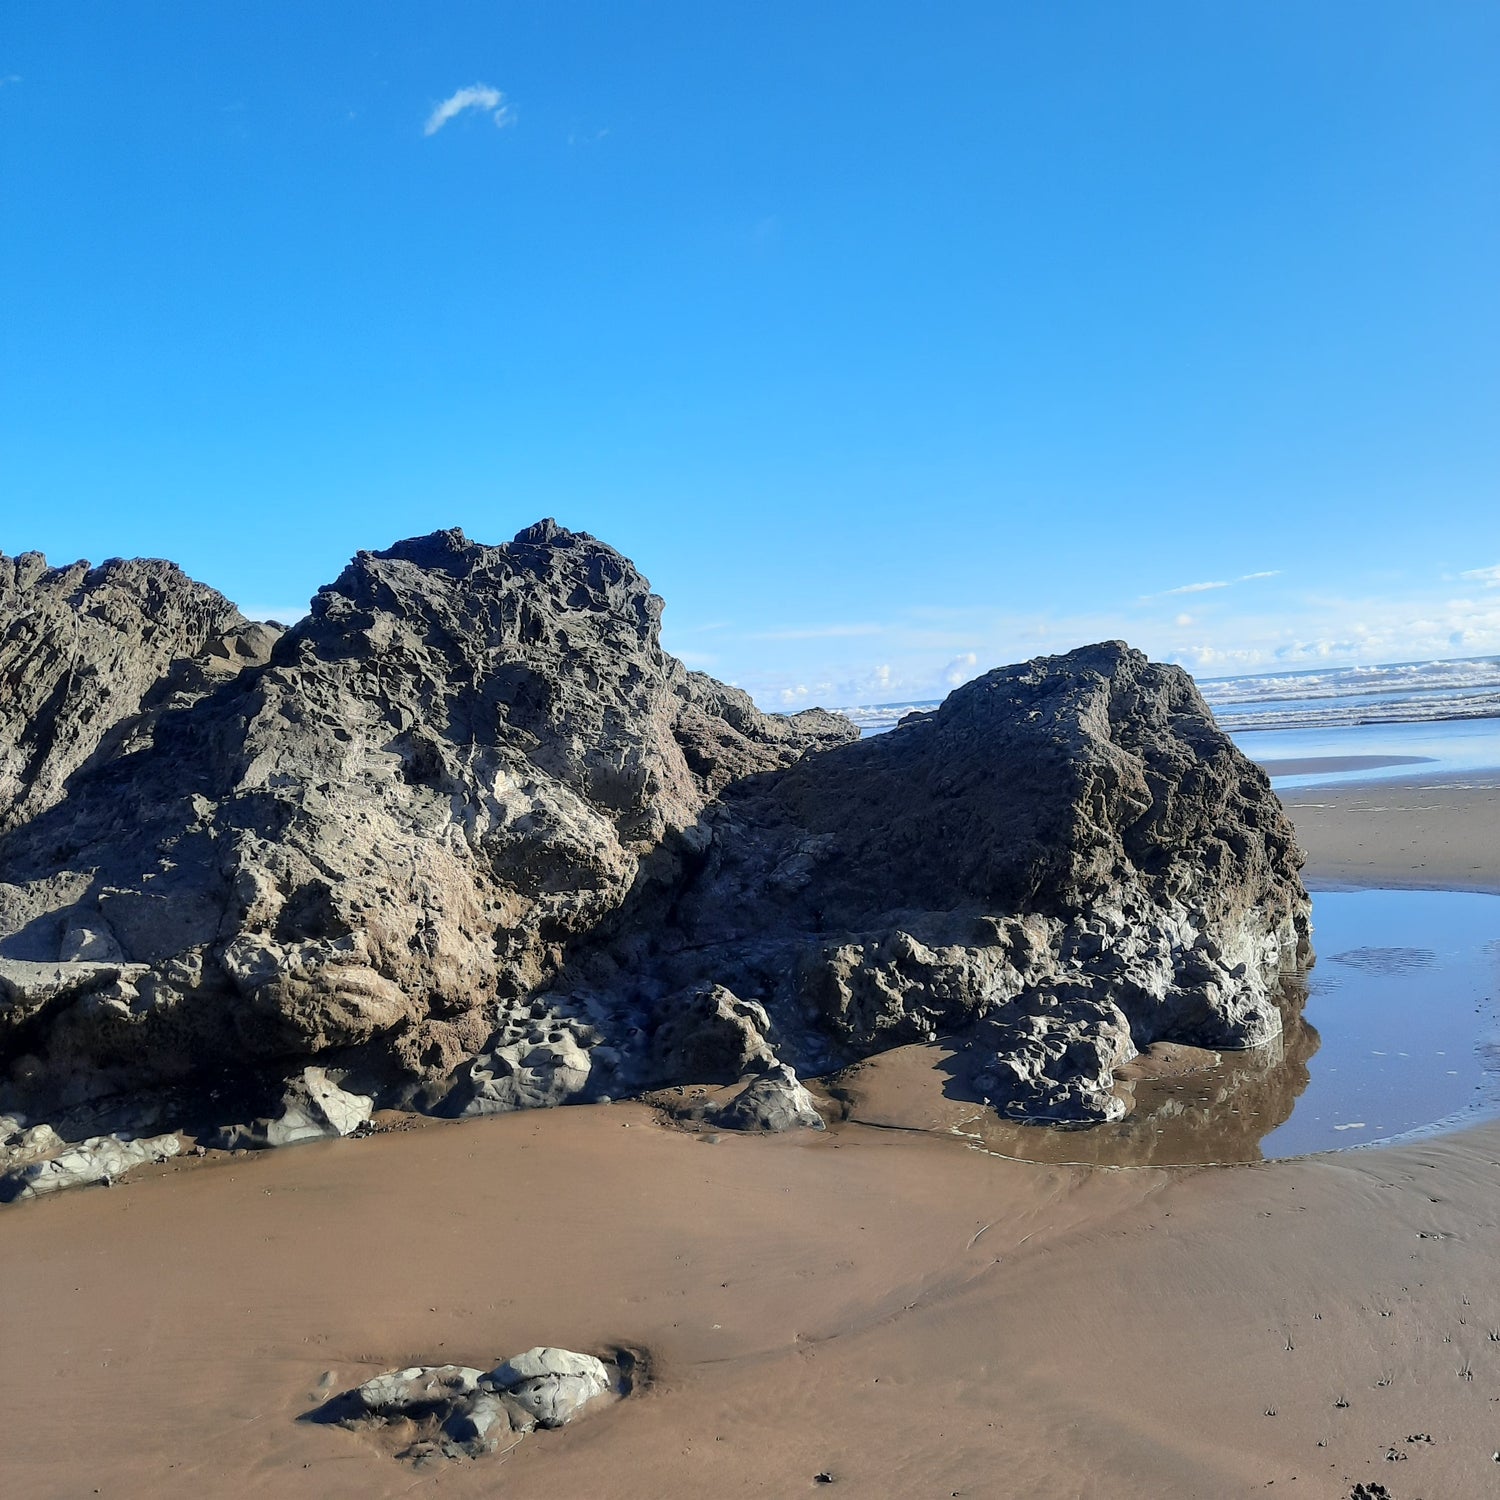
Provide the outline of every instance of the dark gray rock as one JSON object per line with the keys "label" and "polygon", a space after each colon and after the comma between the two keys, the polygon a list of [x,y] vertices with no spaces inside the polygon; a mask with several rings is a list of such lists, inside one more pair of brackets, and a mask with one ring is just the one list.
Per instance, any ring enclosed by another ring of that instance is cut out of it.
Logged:
{"label": "dark gray rock", "polygon": [[664,1009],[652,1039],[651,1064],[663,1079],[672,1081],[725,1082],[736,1081],[750,1071],[772,1066],[776,1059],[767,1038],[772,1028],[765,1008],[756,1000],[742,1000],[723,985],[709,984],[675,997]]}
{"label": "dark gray rock", "polygon": [[706,1116],[715,1126],[728,1129],[777,1133],[800,1128],[823,1130],[825,1126],[810,1093],[800,1082],[790,1067],[780,1063],[764,1076],[754,1079],[731,1100],[725,1104],[711,1109]]}
{"label": "dark gray rock", "polygon": [[[454,530],[361,555],[315,599],[310,617],[277,640],[269,663],[248,666],[202,697],[172,699],[143,727],[33,772],[34,752],[16,752],[16,825],[0,844],[0,1048],[16,1103],[52,1103],[227,1071],[297,1069],[330,1053],[360,1049],[389,1089],[419,1090],[488,1050],[497,1029],[527,1017],[536,991],[556,974],[567,946],[611,921],[641,879],[668,879],[710,797],[731,778],[785,766],[807,750],[852,738],[851,725],[815,711],[789,719],[760,714],[745,695],[687,672],[659,644],[660,601],[629,562],[604,545],[544,522],[502,547],[476,546]],[[69,721],[46,693],[67,633],[91,606],[61,584],[49,585],[48,630],[27,653],[37,560],[15,570],[27,589],[9,593],[10,677],[40,687],[0,700],[0,744],[54,743]],[[171,642],[152,655],[140,645],[139,606],[118,632],[80,630],[74,666],[137,662],[139,679],[242,623],[226,603],[161,564],[141,564],[153,586],[146,605],[174,625]],[[569,1089],[515,1089],[511,1105],[559,1101]]]}
{"label": "dark gray rock", "polygon": [[378,1100],[464,1115],[614,1096],[660,1083],[772,1076],[747,1105],[778,1092],[781,1064],[807,1077],[889,1046],[977,1025],[994,1061],[975,1070],[989,1099],[1015,1118],[1086,1122],[1118,1114],[1112,1069],[1156,1040],[1220,1049],[1261,1045],[1278,1034],[1277,978],[1306,942],[1308,903],[1297,876],[1302,856],[1267,780],[1217,728],[1187,674],[1112,642],[988,673],[888,734],[863,741],[835,714],[762,715],[744,693],[682,668],[659,645],[660,602],[630,562],[592,538],[542,522],[503,547],[480,546],[451,530],[358,556],[291,632],[250,627],[225,601],[160,562],[50,571],[31,555],[0,567],[0,827],[0,1108],[57,1120],[111,1097],[228,1088],[275,1100],[284,1080],[324,1066]]}

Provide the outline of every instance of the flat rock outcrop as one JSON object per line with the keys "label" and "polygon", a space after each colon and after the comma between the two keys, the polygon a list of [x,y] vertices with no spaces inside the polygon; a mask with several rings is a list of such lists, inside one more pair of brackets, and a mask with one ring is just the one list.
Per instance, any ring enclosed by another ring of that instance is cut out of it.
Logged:
{"label": "flat rock outcrop", "polygon": [[760,1095],[890,1045],[982,1023],[994,1063],[976,1071],[991,1102],[1017,1118],[1087,1122],[1120,1112],[1112,1069],[1158,1039],[1222,1049],[1260,1044],[1278,1033],[1277,977],[1307,938],[1299,850],[1266,779],[1217,728],[1188,676],[1114,642],[989,673],[888,734],[864,740],[837,714],[763,715],[744,693],[687,670],[660,647],[661,602],[630,562],[596,539],[543,522],[492,548],[449,530],[359,555],[290,631],[255,625],[166,563],[49,569],[34,554],[0,562],[0,1108],[58,1125],[117,1096],[194,1096],[225,1125],[259,1119],[251,1134],[338,1132],[316,1097],[359,1099],[462,1115],[610,1097],[669,1082],[761,1080]]}
{"label": "flat rock outcrop", "polygon": [[166,1134],[155,1138],[128,1140],[110,1136],[92,1138],[64,1148],[45,1159],[35,1159],[0,1176],[0,1203],[36,1197],[67,1188],[113,1182],[135,1167],[151,1162],[163,1161],[180,1154],[181,1142],[176,1134]]}

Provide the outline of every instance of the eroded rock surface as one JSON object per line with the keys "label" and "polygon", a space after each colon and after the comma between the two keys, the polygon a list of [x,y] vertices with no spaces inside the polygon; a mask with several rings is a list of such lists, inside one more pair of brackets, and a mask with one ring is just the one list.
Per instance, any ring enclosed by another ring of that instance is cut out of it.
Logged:
{"label": "eroded rock surface", "polygon": [[66,1148],[66,1143],[51,1126],[45,1123],[29,1127],[21,1116],[0,1116],[0,1174],[8,1173],[14,1169],[57,1155]]}
{"label": "eroded rock surface", "polygon": [[261,1118],[248,1125],[236,1125],[224,1129],[213,1143],[223,1149],[278,1147],[316,1139],[349,1136],[371,1120],[373,1097],[345,1091],[320,1067],[310,1066],[287,1082],[277,1115]]}
{"label": "eroded rock surface", "polygon": [[25,553],[13,558],[0,554],[0,760],[0,830],[16,825],[60,799],[70,777],[92,760],[127,754],[149,743],[153,724],[162,712],[195,700],[246,666],[265,661],[280,627],[249,622],[219,593],[186,577],[173,563],[153,559],[111,560],[95,568],[84,562],[51,569],[39,553]]}
{"label": "eroded rock surface", "polygon": [[[659,646],[660,601],[628,561],[594,539],[543,522],[504,547],[481,547],[450,531],[361,555],[315,599],[310,617],[277,639],[268,663],[242,669],[203,697],[162,700],[147,725],[139,690],[110,694],[122,717],[86,759],[12,755],[19,821],[0,844],[0,1050],[16,1100],[52,1109],[93,1095],[245,1070],[286,1068],[361,1050],[386,1089],[413,1091],[483,1054],[496,1078],[531,1075],[495,1091],[503,1108],[570,1098],[575,1057],[507,1053],[506,1034],[530,1034],[535,994],[558,971],[566,946],[609,923],[639,880],[672,878],[673,859],[642,865],[669,843],[689,853],[696,819],[725,783],[853,737],[847,721],[814,710],[788,719],[759,713],[746,695],[688,672]],[[1,744],[54,743],[68,729],[71,698],[42,691],[77,617],[76,671],[142,658],[141,680],[240,619],[218,596],[155,563],[137,613],[173,623],[172,641],[151,655],[131,614],[117,632],[90,624],[87,569],[46,586],[48,631],[27,634],[42,564],[22,559],[8,601],[9,678],[44,685],[0,700]]]}
{"label": "eroded rock surface", "polygon": [[115,1181],[136,1166],[173,1157],[179,1154],[182,1143],[176,1134],[167,1134],[147,1139],[123,1140],[110,1136],[93,1138],[65,1148],[57,1154],[14,1169],[0,1176],[0,1203],[31,1198],[68,1188]]}
{"label": "eroded rock surface", "polygon": [[245,1139],[343,1132],[308,1080],[376,1104],[468,1115],[617,1096],[668,1082],[744,1082],[747,1119],[806,1118],[797,1081],[880,1049],[975,1026],[994,1059],[976,1072],[989,1099],[1013,1118],[1087,1123],[1121,1112],[1112,1070],[1157,1040],[1220,1049],[1262,1045],[1278,1033],[1275,981],[1307,936],[1299,849],[1265,777],[1217,728],[1187,674],[1112,642],[988,673],[888,734],[862,741],[836,714],[762,715],[745,694],[685,669],[659,645],[661,602],[629,561],[592,538],[543,522],[496,548],[448,531],[358,556],[290,632],[250,626],[220,597],[158,562],[51,570],[30,554],[0,567],[0,835],[0,1108],[52,1121],[116,1097],[192,1092]]}
{"label": "eroded rock surface", "polygon": [[630,1381],[619,1366],[608,1364],[594,1356],[552,1347],[537,1347],[503,1361],[487,1373],[476,1368],[451,1365],[407,1368],[379,1375],[335,1400],[315,1416],[357,1430],[404,1424],[409,1440],[396,1456],[422,1464],[447,1459],[475,1458],[511,1445],[537,1428],[560,1428],[601,1397],[624,1393]]}

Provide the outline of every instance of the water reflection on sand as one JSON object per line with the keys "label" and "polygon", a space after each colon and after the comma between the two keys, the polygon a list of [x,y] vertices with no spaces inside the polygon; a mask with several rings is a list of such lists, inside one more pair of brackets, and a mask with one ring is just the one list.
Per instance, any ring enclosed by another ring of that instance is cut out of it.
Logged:
{"label": "water reflection on sand", "polygon": [[975,1101],[962,1045],[900,1048],[864,1063],[840,1081],[853,1120],[870,1126],[946,1133],[998,1155],[1042,1162],[1134,1166],[1251,1162],[1385,1140],[1423,1130],[1468,1124],[1497,1108],[1496,1002],[1500,992],[1500,897],[1463,892],[1356,891],[1315,894],[1314,945],[1323,957],[1311,971],[1287,977],[1282,993],[1284,1032],[1276,1042],[1250,1051],[1218,1053],[1168,1045],[1151,1048],[1118,1076],[1119,1092],[1133,1107],[1119,1123],[1072,1130],[1013,1124]]}

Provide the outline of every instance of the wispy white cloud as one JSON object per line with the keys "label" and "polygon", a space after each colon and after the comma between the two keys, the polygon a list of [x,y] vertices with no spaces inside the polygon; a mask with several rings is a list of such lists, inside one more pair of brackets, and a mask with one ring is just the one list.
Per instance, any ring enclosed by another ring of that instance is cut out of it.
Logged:
{"label": "wispy white cloud", "polygon": [[1159,594],[1144,596],[1148,598],[1160,598],[1199,593],[1229,588],[1241,583],[1280,576],[1281,570],[1263,570],[1245,574],[1233,579],[1215,581],[1195,582],[1161,591]]}
{"label": "wispy white cloud", "polygon": [[1222,577],[1207,583],[1181,583],[1175,588],[1165,588],[1158,594],[1144,594],[1142,598],[1172,598],[1179,594],[1206,594],[1216,588],[1232,588],[1238,583],[1254,583],[1258,577],[1281,577],[1281,567],[1265,568],[1257,573],[1243,573],[1238,577]]}
{"label": "wispy white cloud", "polygon": [[1460,576],[1467,580],[1478,581],[1486,587],[1500,587],[1500,564],[1464,571]]}
{"label": "wispy white cloud", "polygon": [[1158,595],[1146,597],[1166,597],[1212,591],[1226,588],[1230,586],[1230,581],[1211,581],[1192,583],[1165,590]]}
{"label": "wispy white cloud", "polygon": [[434,107],[424,125],[424,135],[431,137],[462,112],[472,110],[489,114],[497,128],[513,123],[514,113],[501,91],[488,84],[477,83],[458,90]]}
{"label": "wispy white cloud", "polygon": [[974,676],[978,668],[979,658],[975,651],[970,650],[951,659],[943,671],[943,681],[949,688],[956,688]]}

